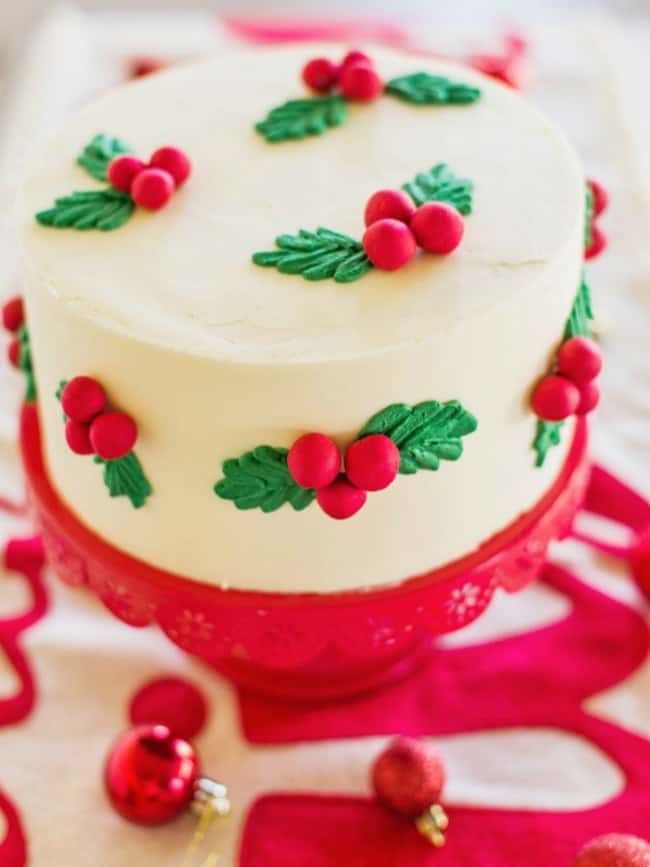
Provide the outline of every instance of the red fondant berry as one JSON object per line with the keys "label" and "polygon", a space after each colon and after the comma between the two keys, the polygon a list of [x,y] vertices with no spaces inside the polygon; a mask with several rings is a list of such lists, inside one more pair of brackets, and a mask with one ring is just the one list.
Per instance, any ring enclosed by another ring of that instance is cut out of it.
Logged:
{"label": "red fondant berry", "polygon": [[65,429],[65,436],[69,447],[74,454],[85,455],[92,454],[94,450],[90,440],[88,425],[69,419],[66,424]]}
{"label": "red fondant berry", "polygon": [[317,491],[317,501],[322,510],[329,516],[339,521],[351,517],[359,511],[365,503],[367,498],[366,492],[351,484],[342,473],[338,478],[329,485]]}
{"label": "red fondant berry", "polygon": [[340,89],[344,97],[349,100],[362,101],[369,101],[378,97],[383,91],[383,82],[381,78],[372,66],[365,62],[353,62],[342,68],[339,80]]}
{"label": "red fondant berry", "polygon": [[387,487],[395,480],[400,464],[400,452],[396,445],[388,436],[381,434],[373,434],[353,442],[346,451],[345,460],[346,475],[350,482],[363,490],[370,491],[378,491]]}
{"label": "red fondant berry", "polygon": [[2,322],[5,329],[10,332],[14,333],[20,329],[24,322],[24,311],[22,297],[16,296],[4,303],[2,310]]}
{"label": "red fondant berry", "polygon": [[366,227],[383,219],[394,219],[408,224],[415,211],[415,207],[409,196],[401,190],[383,189],[374,193],[369,199],[365,207],[364,218]]}
{"label": "red fondant berry", "polygon": [[341,64],[341,69],[356,63],[363,63],[370,66],[373,65],[371,58],[363,52],[359,50],[350,50],[343,58]]}
{"label": "red fondant berry", "polygon": [[425,813],[439,801],[445,780],[445,772],[442,760],[438,753],[426,747],[420,742],[412,738],[404,737],[396,737],[375,761],[372,770],[372,779],[373,787],[378,798],[387,808],[410,818],[416,818]]}
{"label": "red fondant berry", "polygon": [[8,345],[7,350],[7,356],[11,365],[16,368],[20,368],[20,364],[22,345],[19,339],[13,338]]}
{"label": "red fondant berry", "polygon": [[603,362],[601,349],[595,341],[586,337],[576,336],[564,342],[560,348],[557,360],[559,371],[578,385],[584,384],[596,378],[601,371]]}
{"label": "red fondant berry", "polygon": [[604,211],[605,211],[609,203],[609,195],[605,188],[597,181],[593,179],[589,179],[588,182],[591,189],[593,200],[593,211],[595,217],[599,216]]}
{"label": "red fondant berry", "polygon": [[310,433],[300,437],[292,446],[287,456],[287,464],[291,475],[298,485],[304,488],[313,488],[320,489],[332,483],[339,473],[341,461],[340,453],[336,443],[328,437],[319,433]]}
{"label": "red fondant berry", "polygon": [[373,223],[366,230],[363,236],[363,246],[368,257],[374,266],[383,270],[392,271],[408,263],[413,257],[417,250],[415,238],[410,228],[406,224],[395,219],[383,219]]}
{"label": "red fondant berry", "polygon": [[447,254],[452,252],[461,242],[464,232],[464,222],[460,213],[452,206],[444,202],[429,202],[420,206],[412,217],[410,225],[419,246],[427,251],[438,254]]}
{"label": "red fondant berry", "polygon": [[600,389],[598,384],[595,379],[580,386],[580,400],[576,412],[577,415],[586,415],[596,408],[600,400]]}
{"label": "red fondant berry", "polygon": [[155,168],[145,168],[134,180],[131,189],[131,195],[135,203],[144,209],[155,211],[165,206],[173,194],[175,187],[174,179],[167,171]]}
{"label": "red fondant berry", "polygon": [[143,161],[131,155],[122,155],[112,160],[109,165],[107,173],[107,177],[110,184],[113,188],[129,193],[133,183],[138,174],[146,168]]}
{"label": "red fondant berry", "polygon": [[191,163],[188,157],[183,151],[178,148],[170,146],[166,146],[158,149],[152,154],[150,161],[150,166],[154,168],[163,170],[172,176],[176,187],[181,186],[189,177],[191,173]]}
{"label": "red fondant berry", "polygon": [[599,255],[607,246],[607,237],[603,231],[595,222],[592,226],[592,240],[590,245],[585,251],[584,255],[585,259],[592,259]]}
{"label": "red fondant berry", "polygon": [[121,458],[128,454],[134,446],[137,439],[137,426],[131,417],[124,413],[118,412],[107,412],[95,418],[90,426],[90,439],[95,453],[100,457],[106,460],[112,460]]}
{"label": "red fondant berry", "polygon": [[88,423],[96,416],[104,410],[106,403],[106,398],[104,390],[100,384],[92,378],[87,376],[78,376],[68,382],[61,393],[61,405],[65,414],[74,421],[81,423]]}
{"label": "red fondant berry", "polygon": [[330,59],[318,57],[311,60],[304,65],[302,72],[302,78],[307,87],[318,93],[326,93],[330,91],[338,81],[339,73],[339,68]]}
{"label": "red fondant berry", "polygon": [[580,392],[577,386],[567,378],[557,375],[548,375],[541,380],[535,389],[532,398],[532,408],[540,419],[548,421],[562,421],[575,413],[580,402]]}
{"label": "red fondant berry", "polygon": [[580,851],[572,867],[650,867],[650,843],[638,837],[622,834],[612,833],[595,838],[584,846]]}

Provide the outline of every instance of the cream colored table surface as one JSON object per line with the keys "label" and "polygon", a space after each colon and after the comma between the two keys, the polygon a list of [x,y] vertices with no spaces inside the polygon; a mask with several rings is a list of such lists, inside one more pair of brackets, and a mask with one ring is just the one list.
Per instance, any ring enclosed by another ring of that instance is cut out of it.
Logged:
{"label": "cream colored table surface", "polygon": [[[186,673],[202,685],[214,706],[211,724],[198,743],[206,769],[220,775],[231,789],[236,811],[221,836],[222,865],[233,865],[243,816],[255,794],[280,789],[363,794],[368,791],[367,770],[384,739],[374,738],[277,747],[247,745],[240,732],[234,696],[229,686],[190,661],[153,630],[133,631],[108,617],[93,600],[53,584],[53,611],[27,635],[26,644],[39,676],[40,699],[34,715],[20,726],[0,730],[0,782],[21,809],[31,849],[31,864],[76,867],[174,867],[190,835],[190,819],[156,831],[137,829],[119,820],[104,803],[100,773],[107,746],[124,725],[127,697],[147,678],[162,672]],[[594,441],[595,456],[639,487],[650,493],[650,275],[648,261],[650,167],[647,98],[642,82],[648,79],[647,29],[623,29],[604,19],[575,18],[534,27],[536,83],[530,95],[563,125],[580,150],[589,173],[604,180],[614,199],[606,220],[612,251],[589,269],[608,361]],[[33,141],[58,122],[68,107],[118,74],[124,52],[165,49],[180,55],[209,50],[229,50],[224,37],[204,14],[155,17],[125,27],[119,16],[87,17],[65,8],[51,15],[26,49],[8,113],[0,164],[2,201],[14,196]],[[506,806],[589,807],[609,798],[622,786],[620,771],[592,746],[565,733],[542,729],[495,732],[441,738],[437,741],[448,767],[448,799]],[[516,598],[499,598],[481,622],[446,640],[456,644],[524,630],[562,617],[566,600],[535,585]],[[600,713],[650,738],[650,667],[594,702]],[[18,378],[3,365],[0,372],[0,493],[19,492],[20,478],[15,449],[15,411],[19,396]],[[639,605],[635,592],[611,563],[591,557],[574,543],[562,543],[554,556],[578,565],[582,573],[613,594]],[[4,217],[0,250],[6,294],[15,289],[17,267],[10,215]],[[15,611],[21,603],[17,584],[0,576],[0,614]],[[26,529],[0,515],[0,537]],[[12,676],[0,660],[0,694],[12,689]],[[436,48],[455,44],[455,33],[436,33]]]}

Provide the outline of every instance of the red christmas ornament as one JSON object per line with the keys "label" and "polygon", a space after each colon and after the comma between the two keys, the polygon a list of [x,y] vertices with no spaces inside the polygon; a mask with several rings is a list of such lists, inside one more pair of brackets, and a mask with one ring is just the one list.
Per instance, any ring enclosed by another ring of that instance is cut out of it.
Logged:
{"label": "red christmas ornament", "polygon": [[532,407],[538,418],[548,421],[562,421],[575,413],[580,403],[580,392],[577,386],[567,378],[557,375],[548,375],[543,378],[536,387],[532,397]]}
{"label": "red christmas ornament", "polygon": [[395,219],[381,219],[369,226],[364,233],[362,241],[366,254],[374,266],[387,271],[396,270],[410,261],[417,251],[416,241],[412,231],[406,224]]}
{"label": "red christmas ornament", "polygon": [[580,401],[576,410],[576,415],[584,415],[589,413],[596,408],[600,400],[600,389],[597,381],[591,381],[580,386]]}
{"label": "red christmas ornament", "polygon": [[107,177],[108,181],[112,187],[123,192],[130,193],[133,182],[137,175],[146,168],[144,162],[136,157],[131,155],[122,155],[112,160],[109,165],[107,173]]}
{"label": "red christmas ornament", "polygon": [[440,756],[415,739],[397,736],[375,760],[372,770],[372,784],[378,799],[387,808],[410,819],[415,819],[416,827],[435,847],[443,846],[445,841],[444,832],[448,826],[448,818],[439,803],[445,780],[445,770]]}
{"label": "red christmas ornament", "polygon": [[18,369],[20,368],[22,345],[19,339],[13,338],[8,345],[7,350],[7,356],[9,361],[12,366]]}
{"label": "red christmas ornament", "polygon": [[578,336],[566,340],[559,349],[557,361],[559,371],[578,385],[586,384],[597,377],[602,369],[603,362],[601,349],[595,341],[586,337]]}
{"label": "red christmas ornament", "polygon": [[148,682],[135,693],[131,700],[129,708],[129,717],[132,724],[137,725],[158,723],[167,726],[176,736],[189,740],[197,736],[204,727],[208,714],[208,705],[202,692],[192,683],[180,677],[159,677]]}
{"label": "red christmas ornament", "polygon": [[415,211],[415,207],[409,196],[401,190],[383,189],[374,193],[367,202],[364,213],[364,220],[366,227],[383,219],[393,219],[408,224]]}
{"label": "red christmas ornament", "polygon": [[607,237],[600,227],[595,222],[592,226],[592,241],[588,248],[585,251],[584,258],[588,260],[596,257],[607,247]]}
{"label": "red christmas ornament", "polygon": [[400,464],[400,452],[396,445],[388,436],[381,434],[373,434],[355,441],[348,447],[345,457],[345,467],[347,477],[352,484],[365,491],[377,491],[386,488],[395,480]]}
{"label": "red christmas ornament", "polygon": [[11,333],[15,333],[20,329],[24,322],[24,311],[22,297],[16,296],[8,300],[2,307],[2,322],[5,329]]}
{"label": "red christmas ornament", "polygon": [[350,518],[360,510],[366,502],[367,496],[366,492],[361,490],[350,483],[342,473],[338,478],[329,485],[317,491],[317,501],[322,510],[329,516],[338,520]]}
{"label": "red christmas ornament", "polygon": [[339,73],[339,68],[330,59],[318,57],[311,60],[304,65],[302,72],[302,78],[307,87],[318,93],[328,93],[338,81]]}
{"label": "red christmas ornament", "polygon": [[381,78],[372,66],[366,62],[358,61],[348,64],[342,68],[339,81],[341,92],[346,99],[357,101],[370,101],[382,94],[384,85]]}
{"label": "red christmas ornament", "polygon": [[597,217],[606,210],[609,203],[609,195],[606,189],[597,181],[593,179],[589,179],[588,182],[591,189],[593,200],[593,212],[595,217]]}
{"label": "red christmas ornament", "polygon": [[79,455],[85,455],[92,454],[94,450],[90,440],[88,425],[68,418],[65,428],[65,435],[67,443],[71,451]]}
{"label": "red christmas ornament", "polygon": [[95,380],[87,376],[78,376],[67,382],[61,394],[61,403],[64,413],[72,420],[81,423],[88,423],[105,409],[106,397],[103,387]]}
{"label": "red christmas ornament", "polygon": [[131,187],[131,195],[135,203],[145,209],[153,211],[158,210],[165,206],[173,194],[175,187],[174,179],[170,173],[164,170],[156,168],[146,168],[137,175]]}
{"label": "red christmas ornament", "polygon": [[191,163],[188,157],[183,151],[178,148],[170,146],[166,146],[158,149],[152,154],[150,161],[150,166],[167,172],[173,179],[176,187],[180,187],[189,177],[191,173]]}
{"label": "red christmas ornament", "polygon": [[302,436],[294,443],[287,455],[287,463],[290,474],[296,483],[303,488],[312,488],[321,489],[331,484],[336,478],[340,470],[341,458],[338,447],[334,441],[321,433],[310,433]]}
{"label": "red christmas ornament", "polygon": [[372,59],[366,54],[359,50],[350,50],[343,58],[341,64],[341,68],[344,68],[356,63],[363,63],[372,66]]}
{"label": "red christmas ornament", "polygon": [[650,867],[650,843],[640,838],[630,835],[611,833],[594,839],[585,845],[579,853],[574,863],[574,867]]}
{"label": "red christmas ornament", "polygon": [[114,460],[126,456],[134,446],[138,435],[137,425],[131,417],[121,412],[107,412],[96,417],[92,422],[90,428],[90,439],[95,453],[105,460]]}
{"label": "red christmas ornament", "polygon": [[429,202],[420,206],[412,217],[410,225],[418,245],[429,252],[440,254],[448,254],[458,247],[464,234],[464,222],[460,213],[452,206],[443,202]]}

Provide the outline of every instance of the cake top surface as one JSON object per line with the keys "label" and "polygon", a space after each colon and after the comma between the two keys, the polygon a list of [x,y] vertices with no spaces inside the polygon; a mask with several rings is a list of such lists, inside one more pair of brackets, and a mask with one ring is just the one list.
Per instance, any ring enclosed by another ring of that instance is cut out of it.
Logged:
{"label": "cake top surface", "polygon": [[[461,66],[374,47],[368,50],[384,80],[422,70],[481,87],[482,97],[471,105],[417,106],[384,96],[369,104],[350,104],[346,123],[321,135],[271,145],[253,127],[271,108],[306,94],[299,75],[305,61],[316,56],[341,57],[345,47],[312,44],[234,53],[170,70],[114,90],[78,112],[38,155],[24,200],[26,263],[31,275],[84,317],[137,338],[182,351],[238,361],[283,363],[338,359],[434,338],[532,285],[574,238],[583,218],[584,180],[571,148],[547,120],[512,91]],[[397,272],[372,270],[357,282],[311,281],[252,264],[253,252],[273,249],[275,236],[323,226],[361,239],[365,202],[375,190],[398,187],[437,163],[447,163],[456,174],[474,181],[474,200],[461,246],[449,257],[421,254]],[[85,145],[99,132],[125,139],[143,159],[166,143],[183,148],[193,161],[193,175],[163,210],[150,214],[139,209],[127,224],[111,232],[82,232],[38,226],[33,215],[72,190],[99,188],[74,162]]]}

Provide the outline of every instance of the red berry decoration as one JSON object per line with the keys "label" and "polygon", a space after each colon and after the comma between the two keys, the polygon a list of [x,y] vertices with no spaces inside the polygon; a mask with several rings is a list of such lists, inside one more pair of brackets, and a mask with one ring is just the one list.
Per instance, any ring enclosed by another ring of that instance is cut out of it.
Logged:
{"label": "red berry decoration", "polygon": [[20,329],[24,322],[24,311],[22,297],[16,296],[6,301],[2,308],[2,320],[4,328],[11,333],[15,333]]}
{"label": "red berry decoration", "polygon": [[381,434],[373,434],[355,441],[348,447],[345,457],[345,466],[347,478],[357,487],[366,491],[379,491],[389,486],[396,478],[400,463],[400,453],[398,448],[388,436]]}
{"label": "red berry decoration", "polygon": [[359,50],[350,50],[344,57],[341,63],[341,68],[344,68],[356,63],[363,63],[372,67],[372,59],[366,54]]}
{"label": "red berry decoration", "polygon": [[541,380],[535,389],[532,398],[532,408],[539,418],[546,421],[561,421],[576,413],[580,403],[581,397],[578,387],[567,378],[557,375],[548,375]]}
{"label": "red berry decoration", "polygon": [[591,189],[593,200],[593,211],[595,218],[605,211],[609,203],[609,195],[605,188],[597,181],[593,179],[589,179],[588,182]]}
{"label": "red berry decoration", "polygon": [[92,454],[94,450],[90,440],[88,425],[69,419],[67,420],[65,428],[65,436],[69,447],[72,452],[79,455],[85,455]]}
{"label": "red berry decoration", "polygon": [[142,208],[153,211],[158,210],[165,206],[173,194],[175,187],[174,179],[170,173],[164,170],[156,168],[146,168],[137,175],[131,187],[131,195],[135,203]]}
{"label": "red berry decoration", "polygon": [[185,810],[191,804],[199,774],[199,760],[191,744],[174,734],[163,724],[141,726],[123,734],[114,745],[106,763],[104,780],[110,801],[119,814],[130,821],[146,825],[157,825],[173,819]]}
{"label": "red berry decoration", "polygon": [[366,205],[364,215],[364,222],[367,227],[383,219],[393,219],[408,224],[415,211],[415,207],[409,196],[402,190],[384,189],[376,192],[371,196]]}
{"label": "red berry decoration", "polygon": [[287,454],[287,463],[290,474],[296,483],[303,488],[310,488],[321,489],[331,484],[336,478],[340,470],[341,458],[338,447],[334,441],[321,433],[310,433],[300,437],[293,445]]}
{"label": "red berry decoration", "polygon": [[384,86],[381,78],[372,66],[366,62],[355,61],[342,68],[339,81],[341,92],[346,99],[357,101],[370,101],[376,99],[383,91]]}
{"label": "red berry decoration", "polygon": [[104,410],[106,403],[106,396],[103,388],[96,380],[87,376],[78,376],[68,382],[61,393],[61,403],[64,413],[72,420],[81,423],[88,423],[96,416]]}
{"label": "red berry decoration", "polygon": [[166,146],[156,150],[151,157],[149,165],[153,168],[160,169],[168,173],[173,179],[176,187],[180,187],[189,177],[191,173],[191,163],[188,157],[183,151],[178,148],[170,146]]}
{"label": "red berry decoration", "polygon": [[600,400],[600,389],[596,381],[592,381],[584,384],[580,388],[580,401],[576,410],[576,415],[586,415],[596,408]]}
{"label": "red berry decoration", "polygon": [[129,705],[129,717],[132,724],[137,725],[158,723],[166,726],[177,736],[189,740],[197,736],[205,725],[208,715],[208,705],[203,693],[192,683],[180,677],[167,676],[150,680],[135,693]]}
{"label": "red berry decoration", "polygon": [[580,851],[574,863],[574,867],[650,867],[650,843],[640,838],[630,835],[611,833],[594,839],[585,845]]}
{"label": "red berry decoration", "polygon": [[366,254],[374,266],[383,270],[392,271],[397,269],[409,262],[417,251],[416,241],[412,231],[406,224],[395,219],[381,219],[369,226],[364,233],[362,241]]}
{"label": "red berry decoration", "polygon": [[126,456],[134,446],[138,435],[137,426],[131,417],[121,412],[107,412],[95,418],[90,427],[90,438],[95,454],[106,460],[115,460]]}
{"label": "red berry decoration", "polygon": [[131,155],[122,155],[112,160],[109,165],[107,173],[107,177],[108,181],[112,187],[123,192],[130,193],[133,182],[139,173],[143,171],[146,167],[143,161]]}
{"label": "red berry decoration", "polygon": [[338,81],[339,69],[332,61],[326,58],[315,58],[306,63],[302,71],[302,78],[307,87],[316,92],[321,93],[328,93]]}
{"label": "red berry decoration", "polygon": [[7,350],[7,356],[11,365],[16,368],[20,368],[21,355],[22,345],[19,339],[13,338],[8,345]]}
{"label": "red berry decoration", "polygon": [[586,337],[576,336],[565,341],[559,349],[557,361],[559,371],[578,385],[586,384],[597,377],[603,368],[602,351],[596,342]]}
{"label": "red berry decoration", "polygon": [[607,238],[605,234],[599,226],[595,224],[592,224],[592,240],[590,245],[585,251],[584,255],[585,259],[592,259],[599,255],[607,246]]}
{"label": "red berry decoration", "polygon": [[339,520],[350,518],[360,510],[366,502],[367,496],[366,492],[361,490],[350,483],[342,473],[336,480],[326,487],[320,489],[317,493],[317,501],[322,510],[330,517]]}
{"label": "red berry decoration", "polygon": [[452,206],[443,202],[429,202],[420,206],[412,217],[410,225],[418,245],[428,252],[439,254],[448,254],[458,247],[464,234],[464,222],[460,213]]}

